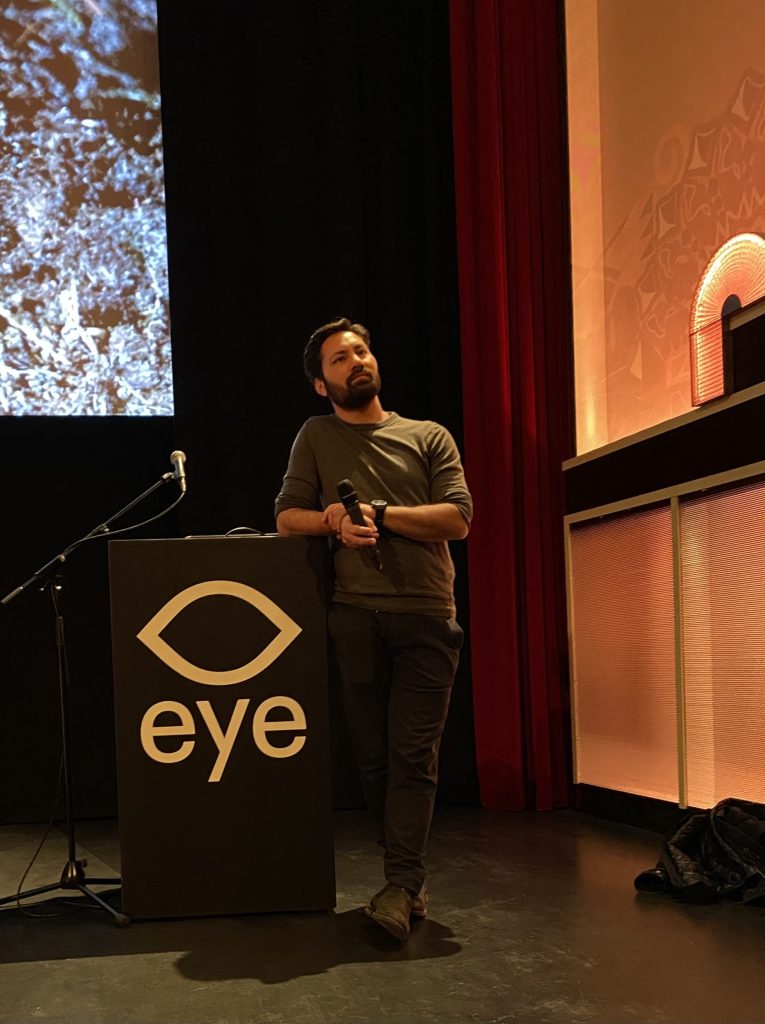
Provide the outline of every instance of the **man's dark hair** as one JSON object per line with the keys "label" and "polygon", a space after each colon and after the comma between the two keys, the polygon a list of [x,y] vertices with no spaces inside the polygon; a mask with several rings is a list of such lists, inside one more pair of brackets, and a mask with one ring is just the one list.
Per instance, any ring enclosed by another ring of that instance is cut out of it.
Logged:
{"label": "man's dark hair", "polygon": [[315,379],[323,379],[321,356],[321,349],[324,342],[331,335],[340,332],[351,332],[357,335],[371,348],[371,341],[369,331],[361,323],[354,323],[348,318],[338,318],[316,329],[312,334],[304,350],[303,361],[305,374],[312,385]]}

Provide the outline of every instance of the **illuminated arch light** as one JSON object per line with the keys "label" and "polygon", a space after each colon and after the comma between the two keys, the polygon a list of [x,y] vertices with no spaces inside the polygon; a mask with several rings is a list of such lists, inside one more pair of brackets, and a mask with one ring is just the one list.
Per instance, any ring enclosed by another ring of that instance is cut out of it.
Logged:
{"label": "illuminated arch light", "polygon": [[765,238],[759,234],[745,233],[733,236],[718,249],[706,267],[697,287],[691,310],[690,329],[692,405],[698,406],[724,394],[723,326],[722,319],[723,306],[729,297],[736,295],[742,308],[765,295]]}

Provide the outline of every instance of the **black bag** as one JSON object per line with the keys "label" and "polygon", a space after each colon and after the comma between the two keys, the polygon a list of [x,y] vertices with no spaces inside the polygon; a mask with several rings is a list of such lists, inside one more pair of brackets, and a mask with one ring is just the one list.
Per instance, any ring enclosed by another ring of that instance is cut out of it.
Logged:
{"label": "black bag", "polygon": [[641,872],[635,879],[635,888],[639,891],[667,893],[689,902],[708,902],[726,898],[744,903],[765,899],[765,805],[729,798],[717,803],[712,810],[688,813],[664,840],[660,859],[654,869]]}

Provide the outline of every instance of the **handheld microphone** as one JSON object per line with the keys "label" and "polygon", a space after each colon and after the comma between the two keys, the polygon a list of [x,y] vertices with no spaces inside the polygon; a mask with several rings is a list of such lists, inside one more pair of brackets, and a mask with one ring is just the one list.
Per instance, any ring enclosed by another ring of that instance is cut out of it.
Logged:
{"label": "handheld microphone", "polygon": [[185,493],[187,489],[187,485],[185,469],[185,463],[186,457],[184,452],[180,451],[174,451],[169,458],[174,467],[174,477],[178,482],[181,492]]}
{"label": "handheld microphone", "polygon": [[[351,520],[355,525],[366,526],[363,513],[360,507],[357,494],[350,480],[344,479],[337,484],[337,493]],[[369,553],[377,571],[382,571],[383,565],[380,551],[376,543],[365,548]]]}

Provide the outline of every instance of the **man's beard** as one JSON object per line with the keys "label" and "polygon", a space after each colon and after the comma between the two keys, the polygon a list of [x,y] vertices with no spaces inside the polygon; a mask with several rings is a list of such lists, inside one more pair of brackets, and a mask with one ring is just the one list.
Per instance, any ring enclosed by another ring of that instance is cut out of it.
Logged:
{"label": "man's beard", "polygon": [[327,396],[334,405],[346,411],[352,411],[364,408],[380,393],[381,381],[379,373],[370,374],[366,371],[363,375],[359,374],[346,386],[340,386],[332,384],[325,380],[325,385]]}

